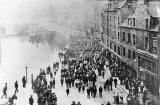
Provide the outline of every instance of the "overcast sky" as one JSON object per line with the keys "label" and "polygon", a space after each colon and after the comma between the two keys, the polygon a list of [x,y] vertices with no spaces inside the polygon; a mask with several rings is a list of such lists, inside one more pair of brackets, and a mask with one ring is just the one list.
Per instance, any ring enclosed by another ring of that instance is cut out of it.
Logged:
{"label": "overcast sky", "polygon": [[[61,14],[67,11],[71,11],[67,9],[71,9],[70,7],[73,2],[78,2],[82,3],[84,1],[82,0],[0,0],[0,24],[4,23],[8,24],[19,23],[24,23],[36,21],[48,21],[53,19],[59,14]],[[83,9],[82,8],[80,4],[79,7],[77,5],[77,8]],[[79,10],[79,14],[81,14],[80,12]],[[76,11],[75,13],[77,13]]]}

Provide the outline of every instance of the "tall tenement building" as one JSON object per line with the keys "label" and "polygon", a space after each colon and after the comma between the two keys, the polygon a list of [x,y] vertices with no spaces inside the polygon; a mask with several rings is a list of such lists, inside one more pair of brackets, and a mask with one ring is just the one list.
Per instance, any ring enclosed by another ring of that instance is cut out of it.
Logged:
{"label": "tall tenement building", "polygon": [[[136,72],[134,68],[134,64],[135,62],[130,58],[135,58],[135,55],[134,57],[130,57],[133,55],[129,55],[129,57],[130,59],[127,58],[127,53],[122,53],[122,50],[128,50],[125,48],[126,49],[122,49],[122,42],[121,38],[120,25],[129,15],[133,13],[136,7],[137,1],[135,0],[109,0],[107,3],[105,8],[102,14],[102,28],[104,33],[106,37],[105,41],[106,47],[108,50],[108,54],[107,54],[110,60],[110,62],[114,63],[114,67],[121,72],[127,76],[129,77],[127,78],[133,77],[131,78],[136,78]],[[132,53],[134,54],[134,49]],[[131,41],[130,39],[129,41]],[[125,56],[122,56],[123,55]]]}
{"label": "tall tenement building", "polygon": [[129,78],[137,78],[144,82],[144,84],[149,91],[155,96],[159,96],[159,87],[160,81],[159,75],[160,63],[160,40],[158,40],[160,37],[160,1],[158,0],[108,0],[103,11],[101,15],[102,19],[102,25],[103,33],[106,37],[104,43],[107,50],[107,54],[110,59],[110,62],[114,63],[118,70],[123,73]]}

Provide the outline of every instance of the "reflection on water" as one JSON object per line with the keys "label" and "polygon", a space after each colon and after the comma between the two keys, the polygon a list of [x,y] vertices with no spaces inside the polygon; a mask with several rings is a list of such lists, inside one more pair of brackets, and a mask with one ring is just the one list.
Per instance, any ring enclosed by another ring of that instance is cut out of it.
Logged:
{"label": "reflection on water", "polygon": [[[1,57],[0,76],[0,83],[4,82],[4,80],[7,82],[15,82],[16,79],[19,80],[25,75],[25,67],[28,66],[29,75],[31,75],[31,73],[36,74],[37,74],[40,68],[46,68],[46,66],[50,65],[54,62],[52,61],[56,61],[58,58],[57,53],[58,55],[58,49],[60,49],[64,48],[65,44],[65,39],[61,37],[58,33],[55,32],[55,34],[51,34],[46,36],[16,36],[6,37],[1,39]],[[11,74],[10,76],[8,75]],[[18,73],[18,77],[17,75]]]}
{"label": "reflection on water", "polygon": [[39,44],[43,44],[48,43],[50,49],[52,52],[55,48],[62,49],[65,47],[66,41],[64,37],[58,33],[54,31],[50,32],[49,34],[45,35],[38,35],[30,36],[29,38],[29,42],[34,43],[32,44],[36,44],[37,48]]}

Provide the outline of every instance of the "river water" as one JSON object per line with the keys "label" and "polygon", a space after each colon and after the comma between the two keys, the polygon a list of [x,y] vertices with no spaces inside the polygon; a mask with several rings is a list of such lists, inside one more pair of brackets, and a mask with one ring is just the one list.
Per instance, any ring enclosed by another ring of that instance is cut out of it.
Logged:
{"label": "river water", "polygon": [[40,68],[44,69],[48,66],[51,65],[52,67],[53,62],[58,60],[58,56],[57,55],[59,50],[63,48],[65,45],[64,38],[63,40],[58,38],[59,36],[54,35],[56,36],[54,36],[48,36],[44,37],[36,36],[38,37],[20,36],[13,36],[5,37],[0,40],[0,48],[1,48],[0,52],[1,56],[0,55],[1,60],[0,73],[0,84],[3,85],[4,85],[5,82],[10,83],[12,83],[12,88],[15,81],[16,80],[20,80],[21,82],[22,76],[26,76],[26,65],[28,68],[28,79],[30,82],[31,78],[30,78],[32,73],[35,75],[39,72]]}

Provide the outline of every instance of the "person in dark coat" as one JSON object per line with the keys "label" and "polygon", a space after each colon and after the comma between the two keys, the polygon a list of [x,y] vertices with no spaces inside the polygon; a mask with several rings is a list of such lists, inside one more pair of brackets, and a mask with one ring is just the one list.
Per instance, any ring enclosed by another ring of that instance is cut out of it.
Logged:
{"label": "person in dark coat", "polygon": [[93,96],[95,99],[97,92],[97,87],[95,85],[94,90],[94,96]]}
{"label": "person in dark coat", "polygon": [[108,101],[106,105],[110,105],[112,104]]}
{"label": "person in dark coat", "polygon": [[117,86],[117,79],[116,78],[114,79],[115,89]]}
{"label": "person in dark coat", "polygon": [[43,71],[42,73],[44,77],[46,74],[44,70]]}
{"label": "person in dark coat", "polygon": [[109,79],[107,79],[105,83],[108,89],[109,92]]}
{"label": "person in dark coat", "polygon": [[3,96],[1,97],[2,99],[5,95],[5,98],[7,98],[7,83],[5,83],[5,87],[3,89]]}
{"label": "person in dark coat", "polygon": [[71,82],[73,88],[74,86],[74,79],[75,78],[71,79]]}
{"label": "person in dark coat", "polygon": [[111,76],[109,81],[110,85],[112,91],[112,86],[113,78]]}
{"label": "person in dark coat", "polygon": [[105,72],[103,69],[102,74],[103,79],[104,78]]}
{"label": "person in dark coat", "polygon": [[81,91],[81,85],[79,85],[78,88],[79,94]]}
{"label": "person in dark coat", "polygon": [[85,85],[83,85],[82,88],[83,94],[85,90]]}
{"label": "person in dark coat", "polygon": [[55,88],[55,78],[53,78],[53,88]]}
{"label": "person in dark coat", "polygon": [[18,82],[16,80],[15,85],[15,93],[18,92]]}
{"label": "person in dark coat", "polygon": [[115,97],[116,103],[117,104],[119,104],[119,96],[117,96]]}
{"label": "person in dark coat", "polygon": [[63,86],[63,83],[64,81],[62,77],[60,81],[61,81],[61,86]]}
{"label": "person in dark coat", "polygon": [[101,85],[99,88],[99,96],[102,97],[102,94],[103,90]]}
{"label": "person in dark coat", "polygon": [[79,103],[78,101],[77,105],[81,105],[80,101]]}
{"label": "person in dark coat", "polygon": [[87,97],[90,98],[90,88],[87,88]]}
{"label": "person in dark coat", "polygon": [[71,105],[76,105],[75,101],[73,101]]}
{"label": "person in dark coat", "polygon": [[33,96],[32,98],[32,94],[29,99],[29,104],[32,105],[33,105],[34,101]]}
{"label": "person in dark coat", "polygon": [[106,82],[103,86],[105,93],[106,91],[106,87],[107,89]]}
{"label": "person in dark coat", "polygon": [[69,94],[69,88],[66,89],[67,97]]}
{"label": "person in dark coat", "polygon": [[26,84],[26,80],[24,75],[22,79],[23,86],[25,89]]}

